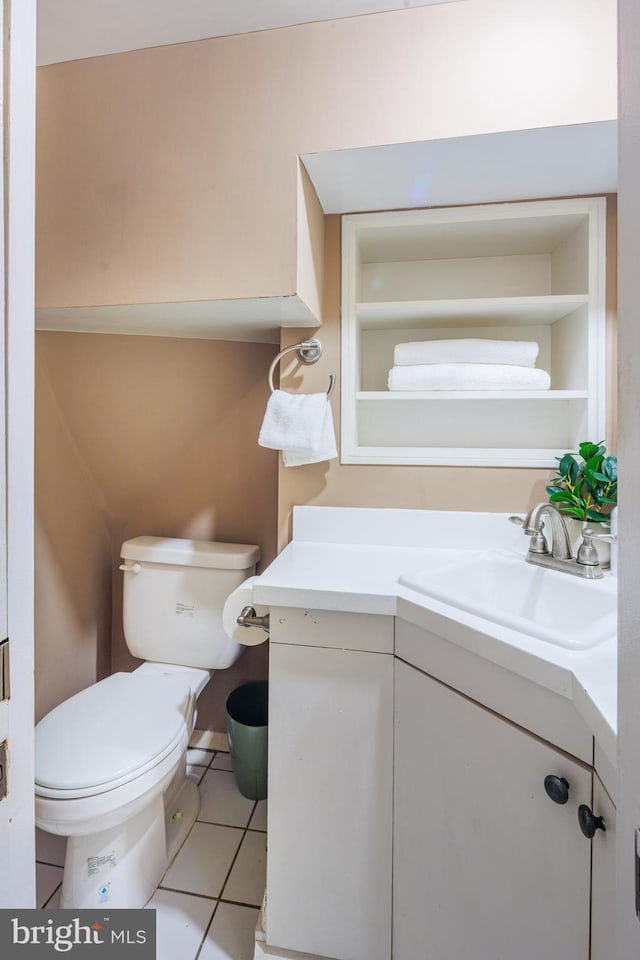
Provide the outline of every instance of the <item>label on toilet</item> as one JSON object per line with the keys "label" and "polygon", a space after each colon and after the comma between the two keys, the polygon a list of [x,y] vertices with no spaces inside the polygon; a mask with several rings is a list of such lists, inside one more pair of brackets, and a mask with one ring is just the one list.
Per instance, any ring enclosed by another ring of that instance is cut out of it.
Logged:
{"label": "label on toilet", "polygon": [[192,603],[187,603],[178,601],[176,604],[176,615],[186,615],[193,618],[195,611],[195,605]]}
{"label": "label on toilet", "polygon": [[62,910],[34,909],[0,909],[0,956],[5,960],[57,957],[70,955],[72,960],[101,957],[105,960],[129,959],[134,960],[156,960],[156,915],[154,909],[118,909],[107,912],[108,908],[102,907],[95,909],[66,909]]}
{"label": "label on toilet", "polygon": [[88,875],[93,876],[101,873],[106,869],[110,869],[116,866],[117,861],[115,851],[111,851],[110,853],[87,858]]}

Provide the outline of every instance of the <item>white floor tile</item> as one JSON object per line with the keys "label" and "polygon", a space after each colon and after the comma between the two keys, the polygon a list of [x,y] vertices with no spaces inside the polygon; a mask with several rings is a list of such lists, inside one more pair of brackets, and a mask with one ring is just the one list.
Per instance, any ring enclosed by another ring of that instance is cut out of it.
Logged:
{"label": "white floor tile", "polygon": [[186,767],[186,775],[197,783],[198,785],[201,781],[203,776],[207,769],[205,766],[191,764],[187,762]]}
{"label": "white floor tile", "polygon": [[255,928],[258,914],[257,909],[224,903],[220,903],[203,945],[199,960],[252,960],[254,953]]}
{"label": "white floor tile", "polygon": [[201,765],[207,767],[214,756],[214,752],[212,750],[208,750],[197,747],[191,748],[191,747],[187,749],[187,764],[196,765]]}
{"label": "white floor tile", "polygon": [[46,832],[36,827],[35,835],[36,853],[36,860],[49,864],[60,866],[64,865],[66,849],[66,837]]}
{"label": "white floor tile", "polygon": [[230,875],[222,893],[223,899],[252,905],[259,907],[262,903],[266,882],[266,843],[267,839],[265,833],[247,832],[244,838]]}
{"label": "white floor tile", "polygon": [[36,901],[39,908],[43,908],[56,889],[62,882],[63,871],[61,867],[36,863]]}
{"label": "white floor tile", "polygon": [[189,743],[189,747],[198,747],[210,750],[219,750],[228,751],[228,740],[226,732],[218,732],[207,730],[201,730],[195,729],[192,734]]}
{"label": "white floor tile", "polygon": [[242,832],[237,829],[197,822],[162,880],[162,886],[181,891],[212,897],[218,897],[242,837]]}
{"label": "white floor tile", "polygon": [[194,960],[215,906],[215,901],[159,889],[149,902],[146,909],[155,908],[156,912],[157,942],[156,960]]}
{"label": "white floor tile", "polygon": [[267,831],[267,800],[257,801],[256,807],[249,823],[249,828],[253,830]]}
{"label": "white floor tile", "polygon": [[213,761],[210,767],[217,769],[221,769],[231,771],[232,767],[230,755],[228,753],[218,752],[215,756]]}
{"label": "white floor tile", "polygon": [[199,821],[243,827],[247,825],[254,806],[254,802],[245,798],[239,793],[233,775],[227,771],[209,769],[204,776],[200,786],[201,807],[198,817]]}

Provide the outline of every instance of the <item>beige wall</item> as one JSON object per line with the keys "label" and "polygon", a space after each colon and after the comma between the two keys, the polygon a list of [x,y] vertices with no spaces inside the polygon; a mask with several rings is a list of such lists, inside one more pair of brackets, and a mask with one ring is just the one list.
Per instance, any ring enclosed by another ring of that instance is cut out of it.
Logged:
{"label": "beige wall", "polygon": [[[522,512],[546,498],[545,486],[553,473],[547,469],[468,467],[362,465],[344,465],[334,460],[301,468],[279,467],[278,504],[278,541],[280,550],[290,540],[292,509],[296,504]],[[325,276],[324,323],[320,334],[324,348],[323,358],[317,365],[304,367],[295,360],[283,362],[281,384],[284,389],[309,392],[327,389],[329,373],[340,373],[340,305],[341,289],[340,235],[341,217],[328,216],[325,223]],[[613,196],[607,204],[607,301],[608,397],[612,402],[608,412],[608,439],[611,450],[615,449],[616,430],[615,411],[616,376],[615,257],[616,204]],[[340,428],[340,380],[332,398],[332,409],[338,440]],[[297,342],[305,331],[286,331],[281,345]]]}
{"label": "beige wall", "polygon": [[35,597],[35,713],[37,721],[60,701],[92,683],[97,676],[109,671],[111,637],[111,603],[110,538],[104,498],[77,445],[56,396],[57,372],[48,354],[46,337],[39,336],[36,345],[36,374]]}
{"label": "beige wall", "polygon": [[42,307],[234,298],[290,294],[296,291],[297,157],[300,153],[613,119],[616,115],[616,0],[463,0],[457,3],[422,7],[52,65],[39,69],[37,137],[37,303]]}
{"label": "beige wall", "polygon": [[[130,669],[135,664],[124,646],[121,624],[121,575],[118,570],[120,543],[127,538],[143,534],[258,543],[265,564],[275,555],[277,454],[257,446],[256,440],[267,397],[266,373],[276,348],[270,345],[85,334],[39,333],[38,342],[38,415],[36,427],[38,545],[36,660],[39,715],[107,670]],[[245,676],[261,678],[266,674],[266,646],[248,650],[231,670],[219,673],[201,698],[199,725],[223,730],[225,693]]]}
{"label": "beige wall", "polygon": [[322,322],[324,271],[324,213],[313,184],[302,162],[298,160],[297,184],[297,240],[296,291],[309,308],[313,316]]}

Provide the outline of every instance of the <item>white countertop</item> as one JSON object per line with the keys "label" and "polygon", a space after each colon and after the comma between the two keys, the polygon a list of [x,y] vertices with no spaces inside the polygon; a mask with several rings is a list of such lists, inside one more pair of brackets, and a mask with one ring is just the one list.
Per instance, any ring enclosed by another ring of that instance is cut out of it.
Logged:
{"label": "white countertop", "polygon": [[452,556],[468,550],[506,550],[524,558],[529,543],[520,528],[508,523],[508,514],[357,508],[295,507],[293,540],[253,584],[253,600],[258,604],[404,617],[512,672],[572,700],[610,762],[615,766],[616,746],[616,690],[617,644],[616,637],[588,650],[572,651],[520,633],[430,598],[398,584],[398,576],[432,567],[437,570]]}

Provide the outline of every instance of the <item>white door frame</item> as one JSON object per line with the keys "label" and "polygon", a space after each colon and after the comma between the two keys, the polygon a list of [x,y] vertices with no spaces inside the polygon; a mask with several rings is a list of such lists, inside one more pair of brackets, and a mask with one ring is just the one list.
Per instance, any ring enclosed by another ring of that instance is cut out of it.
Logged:
{"label": "white door frame", "polygon": [[640,507],[638,503],[640,468],[640,280],[638,266],[640,259],[640,66],[638,59],[640,44],[640,6],[637,0],[619,0],[620,92],[619,125],[619,347],[619,371],[620,459],[622,474],[620,514],[620,528],[618,711],[618,754],[619,788],[617,819],[617,960],[635,960],[640,954],[640,923],[636,917],[634,832],[640,821],[640,597],[638,586],[640,573]]}
{"label": "white door frame", "polygon": [[10,643],[11,697],[0,705],[0,738],[8,741],[8,793],[0,805],[0,907],[35,907],[33,782],[34,548],[33,444],[34,440],[34,298],[35,172],[35,66],[36,0],[3,0],[4,17],[9,20],[2,51],[8,88],[4,91],[3,143],[5,158],[5,181],[4,332],[6,367],[6,435],[7,629]]}

